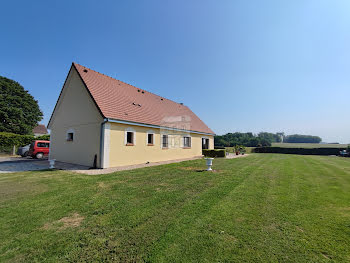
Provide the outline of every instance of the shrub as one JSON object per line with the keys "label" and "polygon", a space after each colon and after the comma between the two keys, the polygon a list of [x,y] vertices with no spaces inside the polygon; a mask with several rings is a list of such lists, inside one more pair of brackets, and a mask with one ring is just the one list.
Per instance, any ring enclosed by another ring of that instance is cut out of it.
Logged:
{"label": "shrub", "polygon": [[14,145],[17,146],[23,146],[29,144],[34,140],[34,136],[30,135],[22,135],[11,133],[4,132],[0,132],[0,146],[3,147],[10,147]]}
{"label": "shrub", "polygon": [[340,151],[346,149],[344,148],[293,148],[273,147],[258,147],[260,148],[255,148],[254,151],[256,153],[278,153],[289,154],[310,155],[339,155]]}
{"label": "shrub", "polygon": [[49,142],[50,138],[50,135],[46,134],[48,135],[42,135],[35,138],[35,140],[48,140]]}
{"label": "shrub", "polygon": [[0,150],[1,152],[6,152],[5,150],[1,150],[2,149],[12,148],[14,145],[18,147],[26,145],[31,143],[32,141],[37,140],[50,140],[50,135],[44,135],[36,137],[32,135],[22,135],[11,133],[4,132],[0,132]]}
{"label": "shrub", "polygon": [[221,157],[225,157],[226,155],[226,150],[222,149],[214,150],[216,149],[212,150],[204,149],[202,150],[202,154],[206,157],[216,158]]}
{"label": "shrub", "polygon": [[214,149],[225,149],[225,147],[223,146],[214,146]]}

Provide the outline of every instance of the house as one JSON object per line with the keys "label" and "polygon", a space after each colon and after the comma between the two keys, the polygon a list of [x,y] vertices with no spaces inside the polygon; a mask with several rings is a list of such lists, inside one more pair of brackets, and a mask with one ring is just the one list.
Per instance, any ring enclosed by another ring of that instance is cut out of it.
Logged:
{"label": "house", "polygon": [[34,128],[33,129],[32,131],[35,137],[37,137],[43,135],[47,135],[48,133],[48,131],[46,127],[44,126],[46,125],[40,124]]}
{"label": "house", "polygon": [[202,149],[214,149],[214,132],[186,106],[125,83],[75,63],[73,63],[64,84],[49,122],[48,127],[51,131],[50,158],[59,161],[103,168],[180,159],[193,157],[202,155]]}

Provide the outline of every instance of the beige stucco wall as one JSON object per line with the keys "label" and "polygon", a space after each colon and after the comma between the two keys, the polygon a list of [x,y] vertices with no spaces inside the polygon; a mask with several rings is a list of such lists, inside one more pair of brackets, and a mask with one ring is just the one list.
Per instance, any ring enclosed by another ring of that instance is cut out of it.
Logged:
{"label": "beige stucco wall", "polygon": [[[209,148],[214,149],[214,141],[213,136],[194,134],[190,134],[192,144],[190,149],[186,149],[182,148],[182,141],[183,133],[170,132],[169,141],[169,149],[162,149],[161,144],[161,134],[169,132],[164,130],[114,123],[110,123],[108,134],[109,139],[105,143],[105,147],[109,147],[107,152],[109,159],[105,166],[112,167],[145,163],[146,161],[154,162],[181,159],[193,157],[202,155],[202,138],[204,137],[209,138]],[[125,132],[127,128],[135,130],[136,142],[134,146],[125,146]],[[148,132],[154,132],[154,146],[147,146],[147,136]]]}
{"label": "beige stucco wall", "polygon": [[[51,121],[50,127],[51,131],[51,135],[50,158],[55,159],[59,161],[84,165],[91,166],[93,165],[95,153],[97,156],[97,163],[99,167],[100,155],[100,129],[103,119],[75,69],[72,68]],[[67,141],[67,130],[74,130],[74,141]]]}

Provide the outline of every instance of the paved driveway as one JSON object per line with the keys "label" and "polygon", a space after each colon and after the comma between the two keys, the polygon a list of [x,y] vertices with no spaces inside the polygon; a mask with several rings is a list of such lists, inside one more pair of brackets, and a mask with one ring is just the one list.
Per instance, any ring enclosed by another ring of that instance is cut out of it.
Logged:
{"label": "paved driveway", "polygon": [[[19,157],[0,157],[0,173],[18,172],[25,171],[31,171],[49,169],[49,163],[47,159],[34,159],[29,157],[25,158]],[[58,162],[56,162],[55,167],[55,168],[59,169],[70,170],[85,170],[89,168],[85,166],[83,166],[70,164]]]}

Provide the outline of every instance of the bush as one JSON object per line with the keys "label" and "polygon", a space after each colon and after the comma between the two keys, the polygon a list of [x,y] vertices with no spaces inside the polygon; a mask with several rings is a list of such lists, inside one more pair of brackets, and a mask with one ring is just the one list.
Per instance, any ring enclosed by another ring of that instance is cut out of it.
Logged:
{"label": "bush", "polygon": [[18,146],[23,146],[29,144],[34,140],[34,136],[30,135],[22,135],[11,133],[4,132],[0,132],[0,146],[3,148],[12,147],[13,145]]}
{"label": "bush", "polygon": [[32,141],[37,140],[50,140],[50,135],[44,135],[36,137],[32,135],[22,135],[11,133],[4,132],[0,132],[0,149],[11,148],[15,145],[16,146],[18,147],[30,144]]}
{"label": "bush", "polygon": [[258,147],[260,148],[255,148],[254,151],[256,153],[278,153],[289,154],[310,155],[339,155],[340,151],[346,149],[344,148],[293,148],[273,147]]}
{"label": "bush", "polygon": [[222,149],[217,150],[213,150],[203,149],[202,152],[202,154],[206,157],[216,158],[221,157],[226,157],[226,150]]}
{"label": "bush", "polygon": [[214,146],[214,149],[227,149],[223,146]]}
{"label": "bush", "polygon": [[49,142],[50,138],[50,135],[46,134],[48,135],[43,135],[36,137],[35,136],[35,140],[48,140]]}
{"label": "bush", "polygon": [[0,146],[0,153],[5,154],[12,154],[13,150],[13,146]]}

